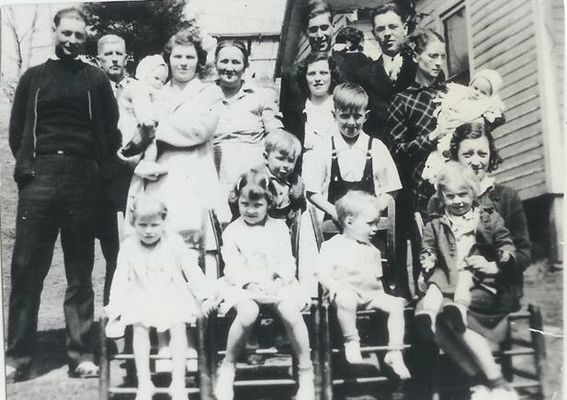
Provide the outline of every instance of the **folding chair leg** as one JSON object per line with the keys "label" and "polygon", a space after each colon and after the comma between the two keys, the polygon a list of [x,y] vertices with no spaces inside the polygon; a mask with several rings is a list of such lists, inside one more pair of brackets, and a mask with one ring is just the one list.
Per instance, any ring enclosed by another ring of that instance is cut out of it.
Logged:
{"label": "folding chair leg", "polygon": [[325,303],[322,307],[321,339],[322,367],[323,393],[323,398],[326,400],[333,400],[333,386],[331,368],[331,358],[332,358],[330,341],[329,322],[329,305]]}
{"label": "folding chair leg", "polygon": [[199,381],[199,386],[201,398],[203,400],[208,400],[213,398],[212,391],[212,382],[209,358],[207,351],[207,345],[206,319],[199,319],[197,324],[198,342],[197,344],[198,348]]}
{"label": "folding chair leg", "polygon": [[99,321],[99,337],[101,349],[100,357],[99,361],[100,367],[99,392],[99,400],[108,400],[109,396],[110,372],[110,362],[109,358],[107,340],[105,332],[106,322],[107,324],[107,318],[101,317]]}
{"label": "folding chair leg", "polygon": [[528,307],[528,311],[530,315],[530,329],[535,352],[535,367],[537,375],[539,379],[540,387],[540,398],[545,400],[547,391],[546,384],[546,358],[545,339],[543,335],[543,321],[540,307],[530,304]]}

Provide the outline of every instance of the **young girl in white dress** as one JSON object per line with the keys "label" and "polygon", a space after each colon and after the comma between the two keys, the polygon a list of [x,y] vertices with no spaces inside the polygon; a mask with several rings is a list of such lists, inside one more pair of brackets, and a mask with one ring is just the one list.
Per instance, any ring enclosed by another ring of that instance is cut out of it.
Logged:
{"label": "young girl in white dress", "polygon": [[232,199],[237,198],[240,216],[227,227],[222,236],[223,241],[222,254],[225,263],[224,276],[221,281],[224,286],[224,305],[225,310],[235,307],[236,315],[228,334],[225,357],[219,368],[215,392],[216,400],[232,400],[234,395],[233,390],[236,363],[242,350],[246,344],[259,313],[259,305],[264,304],[270,306],[280,316],[298,362],[299,376],[299,388],[295,398],[299,400],[310,400],[314,398],[313,370],[310,354],[308,332],[300,311],[308,305],[309,299],[302,289],[295,276],[296,266],[292,251],[289,230],[284,220],[274,219],[268,215],[268,210],[274,206],[277,193],[267,173],[251,170],[240,178],[231,194]]}
{"label": "young girl in white dress", "polygon": [[153,327],[159,332],[169,331],[173,367],[170,391],[173,400],[186,400],[185,383],[185,359],[187,346],[186,323],[194,322],[201,314],[208,315],[216,306],[211,288],[198,265],[198,253],[187,248],[180,236],[166,231],[167,209],[163,202],[146,195],[139,195],[133,203],[129,221],[135,233],[124,240],[121,244],[116,271],[112,282],[109,304],[104,308],[109,320],[106,330],[110,337],[120,337],[126,325],[133,325],[133,348],[139,385],[136,400],[151,400],[155,388],[151,380],[149,359],[150,351],[149,329]]}

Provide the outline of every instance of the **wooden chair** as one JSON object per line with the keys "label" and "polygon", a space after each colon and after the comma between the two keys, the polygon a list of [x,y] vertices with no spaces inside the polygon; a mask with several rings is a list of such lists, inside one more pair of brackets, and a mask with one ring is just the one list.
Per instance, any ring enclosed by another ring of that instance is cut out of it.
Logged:
{"label": "wooden chair", "polygon": [[[545,339],[543,333],[543,321],[541,307],[529,304],[518,312],[512,313],[495,328],[496,336],[491,343],[495,359],[500,363],[504,377],[518,393],[521,398],[529,399],[544,400],[547,392],[546,387],[546,356]],[[450,395],[454,388],[437,385],[435,392],[437,397],[443,398]],[[415,219],[421,235],[425,226],[420,214],[416,212]],[[444,371],[437,371],[442,375]]]}
{"label": "wooden chair", "polygon": [[[323,398],[327,400],[333,399],[335,392],[334,388],[338,386],[355,385],[383,384],[389,382],[392,377],[383,373],[384,367],[378,371],[373,368],[354,367],[347,365],[343,357],[337,357],[343,354],[342,346],[343,341],[337,321],[335,312],[331,312],[332,305],[322,297],[321,302],[322,313],[321,334],[321,363],[323,371]],[[386,343],[387,337],[385,313],[373,310],[357,311],[357,327],[360,333],[362,354],[377,353],[382,357],[387,351],[391,350]],[[378,223],[378,233],[381,237],[378,246],[382,255],[382,268],[393,268],[393,263],[395,252],[395,200],[390,196],[386,196],[387,202],[386,208]],[[310,207],[318,248],[320,249],[322,242],[338,232],[328,229],[324,233],[317,218],[315,209]],[[405,313],[406,319],[412,314],[412,310],[408,308]],[[404,343],[404,349],[408,349],[409,345]]]}
{"label": "wooden chair", "polygon": [[[250,391],[256,388],[292,388],[297,385],[297,374],[296,363],[289,343],[274,343],[274,339],[279,332],[284,332],[283,327],[279,325],[279,319],[271,310],[261,307],[257,324],[254,332],[258,337],[260,347],[256,349],[245,349],[243,356],[255,354],[267,357],[266,362],[262,365],[251,366],[240,362],[237,365],[235,384],[236,391],[246,388]],[[213,388],[216,378],[216,370],[226,351],[218,345],[226,342],[227,333],[235,313],[231,310],[226,315],[218,314],[209,318],[209,325],[207,339],[208,357],[213,375]],[[321,400],[321,379],[318,335],[320,322],[320,314],[317,299],[313,299],[310,310],[302,313],[309,331],[313,366],[315,375],[316,400]],[[214,212],[210,212],[209,217],[216,228],[215,232],[216,248],[207,250],[207,254],[215,256],[218,268],[218,277],[222,276],[224,265],[220,251],[222,244],[221,236],[222,230]],[[294,220],[291,229],[292,251],[297,260],[300,238],[300,216]]]}
{"label": "wooden chair", "polygon": [[[135,373],[134,355],[131,346],[131,330],[127,328],[125,338],[117,340],[122,342],[117,346],[116,340],[106,337],[105,329],[108,319],[103,315],[99,321],[99,337],[101,349],[100,362],[99,400],[106,400],[113,395],[136,394],[137,388]],[[191,382],[186,389],[187,394],[200,394],[201,399],[212,399],[212,384],[211,380],[210,363],[207,358],[208,354],[205,347],[207,332],[207,325],[202,319],[187,327],[197,331],[197,351],[198,373],[188,373]],[[205,270],[205,233],[204,224],[209,220],[206,212],[203,217],[203,225],[199,231],[195,232],[197,247],[199,251],[199,266]],[[122,382],[118,384],[111,383],[111,368],[117,368],[121,364],[126,370]],[[124,214],[120,211],[117,215],[120,243],[124,238]],[[153,346],[152,353],[150,357],[151,367],[157,360],[172,359],[168,357],[157,356],[157,347]],[[167,387],[158,386],[155,393],[168,393]],[[153,370],[152,378],[158,378],[162,374]],[[152,332],[152,344],[155,345],[155,339]],[[119,347],[123,347],[122,351],[114,351]],[[193,360],[196,358],[187,356],[187,360]]]}

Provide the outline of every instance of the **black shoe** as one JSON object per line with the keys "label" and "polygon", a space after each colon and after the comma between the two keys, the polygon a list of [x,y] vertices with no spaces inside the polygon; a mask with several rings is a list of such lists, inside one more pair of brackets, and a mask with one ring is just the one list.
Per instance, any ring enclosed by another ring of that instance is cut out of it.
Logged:
{"label": "black shoe", "polygon": [[464,321],[463,316],[459,308],[454,304],[449,304],[444,307],[442,312],[445,319],[448,323],[453,328],[456,333],[460,334],[464,334],[466,330],[466,326]]}
{"label": "black shoe", "polygon": [[432,320],[430,314],[417,314],[414,318],[415,327],[420,336],[424,339],[428,341],[434,341],[434,334],[432,328]]}
{"label": "black shoe", "polygon": [[12,383],[20,381],[25,380],[29,373],[29,368],[17,368],[10,365],[6,364],[6,383]]}

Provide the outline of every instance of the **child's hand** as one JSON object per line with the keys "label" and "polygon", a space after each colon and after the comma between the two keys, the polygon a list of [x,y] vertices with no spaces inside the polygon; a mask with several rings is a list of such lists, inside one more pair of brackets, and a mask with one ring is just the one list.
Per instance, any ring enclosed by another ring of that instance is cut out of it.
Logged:
{"label": "child's hand", "polygon": [[201,304],[201,309],[202,313],[206,316],[209,316],[217,307],[218,306],[218,302],[213,299],[206,298]]}
{"label": "child's hand", "polygon": [[247,290],[248,290],[254,293],[261,294],[265,294],[265,292],[261,286],[258,283],[252,282],[246,285],[244,289]]}
{"label": "child's hand", "polygon": [[436,258],[434,254],[429,252],[425,252],[420,255],[420,260],[422,267],[425,271],[426,272],[430,272],[435,266],[436,262]]}
{"label": "child's hand", "polygon": [[505,250],[497,252],[499,253],[499,262],[504,263],[506,263],[511,260],[509,259],[512,257],[511,253]]}

